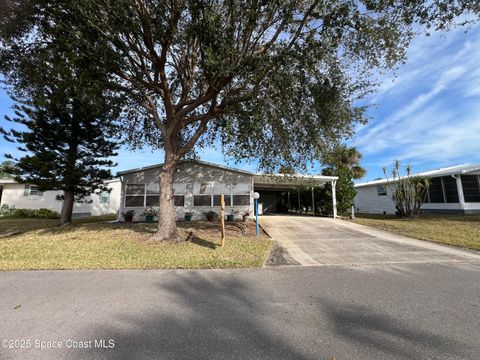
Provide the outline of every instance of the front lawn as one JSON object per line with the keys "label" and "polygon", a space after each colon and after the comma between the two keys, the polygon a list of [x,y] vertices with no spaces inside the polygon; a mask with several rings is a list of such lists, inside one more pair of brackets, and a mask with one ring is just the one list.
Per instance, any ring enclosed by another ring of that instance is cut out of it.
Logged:
{"label": "front lawn", "polygon": [[[254,222],[233,224],[227,223],[225,247],[220,247],[220,232],[218,223],[198,222],[180,222],[178,226],[183,237],[189,239],[179,244],[153,242],[148,240],[155,228],[155,224],[84,223],[80,223],[66,227],[59,227],[47,220],[41,227],[40,221],[35,221],[35,229],[28,229],[31,225],[31,219],[22,219],[27,231],[17,235],[0,238],[0,270],[63,269],[133,269],[220,268],[257,267],[261,266],[271,246],[271,241],[263,234],[259,239],[255,238]],[[0,229],[2,227],[13,220],[0,220]],[[245,226],[244,235],[238,226]]]}
{"label": "front lawn", "polygon": [[354,222],[411,237],[419,239],[457,246],[470,249],[480,250],[480,215],[421,215],[417,218],[412,218],[404,219],[391,216],[362,214],[357,216]]}

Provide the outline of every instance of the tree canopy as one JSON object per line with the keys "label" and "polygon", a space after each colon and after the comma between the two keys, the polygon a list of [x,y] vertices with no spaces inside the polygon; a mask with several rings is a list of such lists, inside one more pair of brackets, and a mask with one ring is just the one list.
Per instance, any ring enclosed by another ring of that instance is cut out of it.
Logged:
{"label": "tree canopy", "polygon": [[[116,137],[121,97],[104,88],[107,74],[104,69],[92,63],[88,50],[83,47],[81,42],[69,40],[68,46],[60,41],[47,41],[41,46],[25,49],[10,43],[10,52],[5,51],[0,68],[5,75],[8,91],[16,102],[13,107],[15,115],[6,119],[17,124],[9,129],[0,129],[6,140],[17,143],[19,150],[26,154],[15,159],[14,175],[18,182],[36,184],[41,191],[60,190],[64,193],[58,199],[64,199],[60,223],[71,223],[73,201],[82,201],[96,190],[107,190],[104,180],[112,178],[109,168],[115,164],[111,158],[115,156],[118,145]],[[56,26],[44,31],[50,36],[60,38],[68,33],[62,27]],[[6,154],[7,158],[14,159],[11,155]]]}
{"label": "tree canopy", "polygon": [[[354,1],[350,0],[272,1],[250,0],[227,1],[211,0],[56,0],[6,0],[7,9],[0,22],[3,53],[8,57],[12,49],[28,50],[52,42],[63,44],[80,43],[93,62],[108,70],[107,85],[112,89],[123,92],[130,102],[125,115],[124,133],[132,146],[141,146],[146,143],[164,150],[164,173],[160,179],[160,211],[163,215],[158,229],[167,229],[163,237],[173,237],[175,232],[172,184],[176,166],[179,160],[199,148],[220,142],[223,152],[236,159],[258,158],[260,167],[269,170],[285,165],[300,167],[319,158],[322,153],[352,135],[356,123],[365,121],[364,109],[354,103],[373,88],[370,76],[373,69],[391,68],[404,59],[407,46],[414,35],[417,24],[428,29],[444,29],[459,21],[461,15],[471,13],[478,17],[480,10],[478,2],[467,0]],[[54,32],[55,28],[61,28],[65,33]]]}

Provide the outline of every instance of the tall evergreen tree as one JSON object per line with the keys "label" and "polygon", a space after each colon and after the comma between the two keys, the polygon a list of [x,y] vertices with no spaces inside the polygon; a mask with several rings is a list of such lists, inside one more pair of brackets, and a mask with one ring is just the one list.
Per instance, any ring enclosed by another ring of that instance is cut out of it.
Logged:
{"label": "tall evergreen tree", "polygon": [[44,34],[35,34],[51,41],[45,41],[44,46],[25,52],[12,45],[12,51],[2,59],[0,67],[4,74],[8,90],[15,101],[14,110],[15,116],[6,119],[14,123],[10,129],[1,129],[6,140],[19,143],[18,149],[26,155],[15,159],[7,153],[6,157],[15,160],[15,177],[18,182],[37,184],[40,191],[57,190],[64,191],[58,200],[63,200],[60,223],[65,224],[71,223],[74,201],[87,201],[86,197],[96,190],[107,190],[103,181],[112,177],[109,167],[115,165],[111,158],[115,156],[118,146],[114,138],[116,134],[116,120],[119,115],[120,97],[104,90],[106,71],[95,64],[80,39],[70,38],[66,47],[65,39],[61,40],[63,28],[55,27],[43,28]]}

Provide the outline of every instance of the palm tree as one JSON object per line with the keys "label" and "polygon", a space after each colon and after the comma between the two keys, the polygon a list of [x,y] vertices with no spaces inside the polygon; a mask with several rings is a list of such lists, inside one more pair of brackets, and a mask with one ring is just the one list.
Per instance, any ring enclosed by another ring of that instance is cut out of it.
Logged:
{"label": "palm tree", "polygon": [[332,151],[325,153],[322,157],[322,163],[325,167],[328,172],[335,173],[337,169],[341,168],[345,168],[349,170],[353,179],[359,179],[366,175],[366,170],[360,165],[360,161],[362,156],[356,148],[357,147],[348,147],[344,145],[339,145],[334,147]]}

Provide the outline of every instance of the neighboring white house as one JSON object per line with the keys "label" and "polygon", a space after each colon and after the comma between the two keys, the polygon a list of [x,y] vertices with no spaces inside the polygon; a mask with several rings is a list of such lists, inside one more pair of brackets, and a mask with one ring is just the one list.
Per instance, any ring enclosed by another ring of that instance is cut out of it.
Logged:
{"label": "neighboring white house", "polygon": [[[475,214],[480,213],[480,165],[470,165],[466,164],[414,174],[430,178],[430,185],[425,203],[421,206],[421,211],[427,213],[454,213]],[[393,202],[390,197],[391,192],[386,179],[378,180],[356,184],[355,208],[358,213],[387,214],[395,214],[395,207]]]}
{"label": "neighboring white house", "polygon": [[[20,184],[11,179],[0,179],[0,206],[5,204],[11,207],[20,208],[36,209],[45,208],[59,212],[61,211],[62,201],[57,199],[57,195],[61,195],[62,191],[49,191],[43,192],[39,191],[37,186],[29,184]],[[107,214],[117,214],[120,203],[120,179],[115,179],[104,182],[111,191],[96,192],[89,197],[85,198],[85,202],[80,203],[74,202],[73,215],[75,217],[100,215]]]}
{"label": "neighboring white house", "polygon": [[[204,219],[204,213],[212,210],[220,214],[220,196],[224,193],[226,205],[226,214],[233,214],[235,218],[241,218],[242,214],[248,210],[253,217],[254,204],[253,195],[255,191],[260,193],[259,202],[264,209],[270,209],[271,214],[279,211],[276,206],[282,195],[292,190],[292,202],[297,201],[296,186],[303,185],[322,186],[330,182],[334,190],[337,177],[321,176],[293,176],[257,174],[247,171],[228,167],[197,160],[184,160],[179,163],[174,181],[174,197],[177,219],[183,219],[186,212],[192,213],[194,219]],[[129,210],[135,210],[134,221],[140,221],[145,219],[144,212],[147,207],[158,208],[159,200],[159,184],[158,179],[162,164],[124,171],[118,173],[121,180],[121,197],[120,214]]]}

